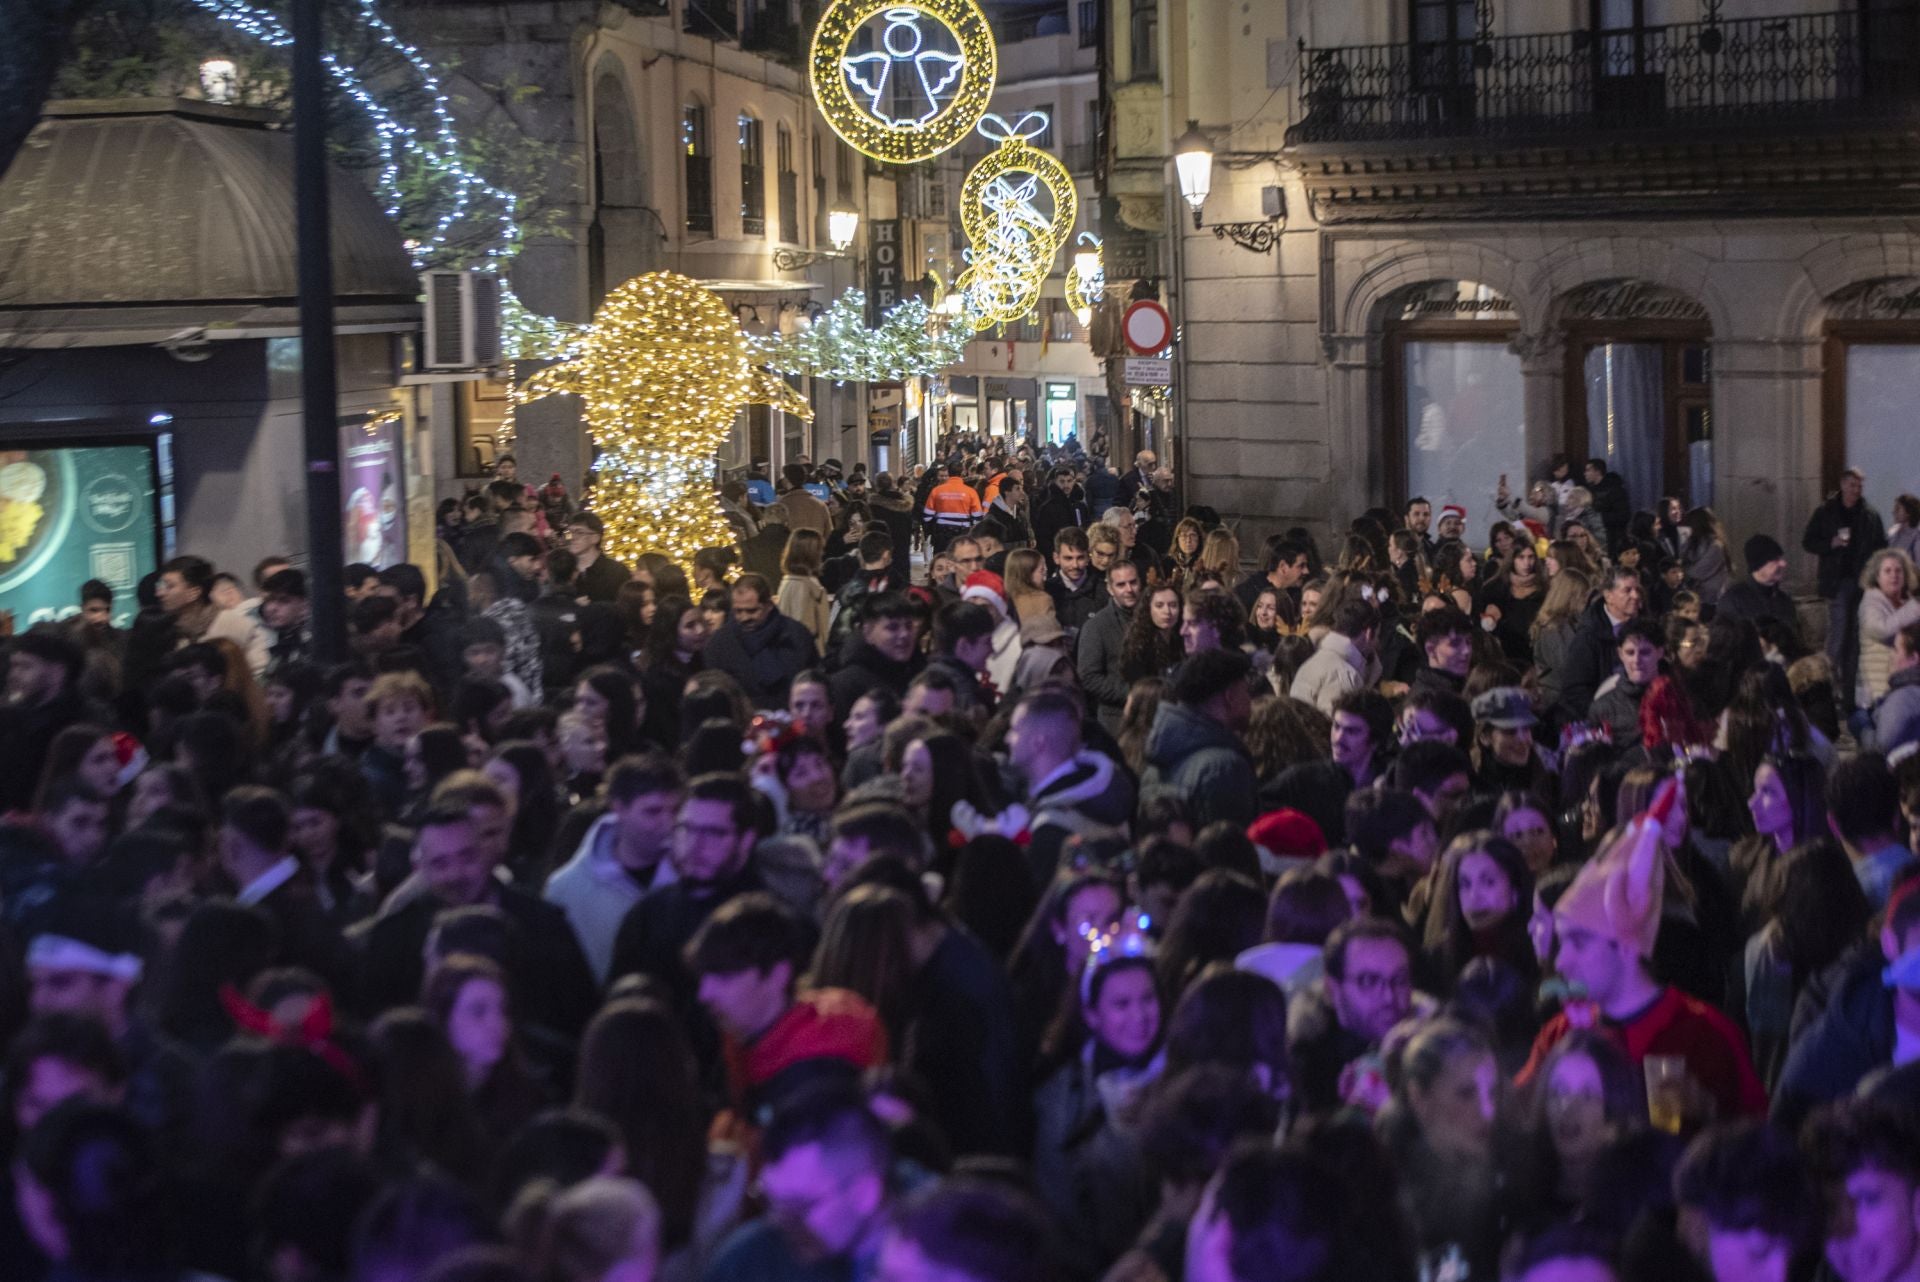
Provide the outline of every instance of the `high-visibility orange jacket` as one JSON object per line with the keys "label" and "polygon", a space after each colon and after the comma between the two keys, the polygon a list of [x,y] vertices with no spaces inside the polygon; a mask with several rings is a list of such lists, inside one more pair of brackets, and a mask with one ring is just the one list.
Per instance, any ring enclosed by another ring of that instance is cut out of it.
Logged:
{"label": "high-visibility orange jacket", "polygon": [[983,504],[991,504],[999,494],[1001,485],[1007,474],[1004,470],[990,477],[982,492],[981,496]]}
{"label": "high-visibility orange jacket", "polygon": [[962,478],[952,477],[936,486],[929,494],[924,509],[925,518],[939,525],[951,527],[967,527],[974,523],[982,514],[982,505],[978,495]]}

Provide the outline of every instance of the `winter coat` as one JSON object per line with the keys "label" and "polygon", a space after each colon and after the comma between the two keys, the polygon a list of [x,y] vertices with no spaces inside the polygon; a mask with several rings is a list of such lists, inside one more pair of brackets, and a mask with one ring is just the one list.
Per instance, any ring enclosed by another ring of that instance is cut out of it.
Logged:
{"label": "winter coat", "polygon": [[[599,984],[604,985],[610,972],[615,938],[627,911],[643,896],[642,887],[615,858],[618,822],[615,816],[605,813],[589,828],[570,860],[548,878],[542,897],[564,911]],[[663,857],[654,872],[653,887],[672,884],[678,878],[670,859]]]}
{"label": "winter coat", "polygon": [[1578,625],[1564,622],[1543,628],[1532,638],[1537,687],[1543,704],[1550,709],[1558,704]]}
{"label": "winter coat", "polygon": [[1029,840],[1027,852],[1035,886],[1049,885],[1057,868],[1059,853],[1070,837],[1123,834],[1134,811],[1135,789],[1130,777],[1111,758],[1097,751],[1081,749],[1067,766],[1041,782],[1042,786],[1027,799]]}
{"label": "winter coat", "polygon": [[1100,576],[1089,568],[1078,587],[1069,587],[1057,572],[1047,579],[1047,591],[1054,604],[1056,618],[1070,638],[1076,638],[1089,619],[1104,605]]}
{"label": "winter coat", "polygon": [[1166,792],[1186,802],[1196,833],[1216,820],[1227,819],[1243,829],[1257,817],[1256,778],[1251,758],[1241,738],[1199,710],[1169,701],[1159,706],[1145,744],[1146,767],[1140,785],[1144,797]]}
{"label": "winter coat", "polygon": [[[1828,497],[1812,514],[1803,534],[1802,549],[1818,558],[1817,590],[1821,597],[1831,600],[1856,583],[1869,557],[1888,543],[1881,516],[1863,499],[1851,509],[1844,506],[1837,492]],[[1833,539],[1843,529],[1852,529],[1852,539],[1842,547],[1833,547]]]}
{"label": "winter coat", "polygon": [[1315,651],[1295,673],[1289,692],[1292,699],[1311,704],[1331,717],[1334,703],[1343,693],[1369,685],[1378,677],[1377,661],[1364,654],[1353,640],[1340,633],[1329,631],[1321,640]]}
{"label": "winter coat", "polygon": [[1596,600],[1587,610],[1570,646],[1559,687],[1560,725],[1587,718],[1595,694],[1599,687],[1617,668],[1617,649],[1613,624],[1602,602]]}
{"label": "winter coat", "polygon": [[861,636],[853,636],[844,650],[844,661],[829,679],[828,686],[837,721],[843,720],[860,697],[876,688],[885,688],[899,698],[904,698],[908,685],[925,665],[924,657],[915,651],[904,664],[891,661]]}
{"label": "winter coat", "polygon": [[1896,1039],[1892,991],[1884,986],[1880,972],[1884,963],[1876,949],[1862,953],[1859,963],[1847,973],[1821,1017],[1790,1046],[1772,1101],[1771,1119],[1790,1135],[1816,1106],[1851,1094],[1862,1079],[1874,1071],[1891,1064]]}
{"label": "winter coat", "polygon": [[1696,538],[1688,543],[1683,556],[1685,580],[1699,596],[1702,602],[1710,604],[1718,602],[1727,590],[1731,577],[1731,571],[1725,547],[1716,540]]}
{"label": "winter coat", "polygon": [[782,614],[776,607],[759,627],[750,630],[742,628],[737,621],[730,619],[709,639],[704,652],[706,667],[726,672],[741,684],[754,708],[784,710],[792,677],[819,663],[819,650],[806,626]]}
{"label": "winter coat", "polygon": [[1910,527],[1897,524],[1887,532],[1887,546],[1904,553],[1911,559],[1920,558],[1920,527]]}
{"label": "winter coat", "polygon": [[1096,1075],[1093,1066],[1094,1047],[1091,1040],[1081,1053],[1050,1076],[1035,1093],[1036,1139],[1031,1170],[1034,1188],[1077,1245],[1093,1254],[1086,1262],[1095,1274],[1130,1244],[1139,1227],[1151,1214],[1159,1192],[1148,1175],[1132,1128],[1141,1097],[1159,1075],[1161,1059],[1142,1069],[1115,1069]]}
{"label": "winter coat", "polygon": [[1086,622],[1079,634],[1076,653],[1078,674],[1083,688],[1093,704],[1098,719],[1110,732],[1119,732],[1129,686],[1121,675],[1120,666],[1126,632],[1132,616],[1114,602],[1094,613]]}
{"label": "winter coat", "polygon": [[914,533],[919,523],[917,509],[908,497],[897,493],[891,496],[876,492],[868,501],[875,522],[884,526],[892,540],[892,557],[888,572],[888,580],[891,590],[903,590],[908,584]]}
{"label": "winter coat", "polygon": [[1055,536],[1060,530],[1068,528],[1083,528],[1091,522],[1084,493],[1078,486],[1064,495],[1056,485],[1049,483],[1030,506],[1031,520],[1036,548],[1052,563]]}
{"label": "winter coat", "polygon": [[1792,596],[1777,586],[1762,586],[1749,578],[1730,584],[1718,599],[1715,616],[1757,622],[1770,618],[1778,621],[1798,634],[1798,619]]}
{"label": "winter coat", "polygon": [[1622,751],[1640,745],[1642,738],[1639,721],[1640,704],[1647,687],[1630,684],[1622,675],[1592,701],[1588,718],[1592,723],[1609,727],[1614,747]]}
{"label": "winter coat", "polygon": [[1855,700],[1859,706],[1869,706],[1886,692],[1890,675],[1895,635],[1903,628],[1920,620],[1920,598],[1909,598],[1903,605],[1896,607],[1877,586],[1865,591],[1858,608],[1859,638],[1860,648]]}
{"label": "winter coat", "polygon": [[780,582],[776,598],[776,606],[782,614],[801,623],[811,634],[817,647],[824,650],[827,642],[832,601],[824,587],[812,576],[787,574]]}
{"label": "winter coat", "polygon": [[1889,678],[1887,692],[1873,705],[1871,726],[1863,732],[1862,748],[1889,754],[1904,746],[1920,742],[1920,666],[1893,673]]}
{"label": "winter coat", "polygon": [[1607,536],[1607,547],[1616,552],[1622,544],[1631,515],[1631,502],[1622,477],[1618,473],[1608,472],[1591,490],[1593,511],[1598,514]]}

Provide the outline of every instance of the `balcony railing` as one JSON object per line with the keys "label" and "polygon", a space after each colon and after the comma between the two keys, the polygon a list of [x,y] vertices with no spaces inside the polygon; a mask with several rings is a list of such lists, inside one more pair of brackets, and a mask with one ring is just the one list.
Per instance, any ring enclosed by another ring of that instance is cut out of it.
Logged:
{"label": "balcony railing", "polygon": [[685,158],[686,176],[686,229],[689,233],[712,235],[714,231],[714,209],[711,157],[688,154]]}
{"label": "balcony railing", "polygon": [[799,60],[801,48],[800,28],[782,14],[760,11],[749,15],[742,41],[742,48],[752,51],[763,52],[783,61],[792,62]]}
{"label": "balcony railing", "polygon": [[1502,137],[1581,129],[1632,129],[1763,124],[1770,118],[1866,118],[1896,114],[1920,97],[1920,12],[1907,8],[1872,12],[1846,11],[1776,18],[1714,21],[1605,32],[1579,31],[1431,45],[1405,44],[1309,49],[1302,42],[1299,113],[1287,136],[1289,144],[1450,137]]}
{"label": "balcony railing", "polygon": [[738,30],[738,18],[733,0],[685,0],[683,15],[683,29],[686,33],[715,40],[735,40]]}
{"label": "balcony railing", "polygon": [[764,177],[764,166],[742,163],[741,170],[742,198],[741,202],[742,230],[744,237],[763,237],[766,231]]}
{"label": "balcony railing", "polygon": [[798,173],[788,171],[779,173],[777,177],[779,213],[779,239],[789,244],[800,244],[798,207]]}

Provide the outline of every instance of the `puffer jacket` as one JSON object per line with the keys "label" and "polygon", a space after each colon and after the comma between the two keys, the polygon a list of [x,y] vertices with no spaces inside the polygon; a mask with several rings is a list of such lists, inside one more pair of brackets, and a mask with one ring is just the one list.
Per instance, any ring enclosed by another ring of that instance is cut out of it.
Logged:
{"label": "puffer jacket", "polygon": [[1142,795],[1171,794],[1187,804],[1195,832],[1218,820],[1229,820],[1243,828],[1257,817],[1256,777],[1250,755],[1238,736],[1197,709],[1169,701],[1158,708],[1145,745],[1146,768],[1141,781]]}
{"label": "puffer jacket", "polygon": [[711,637],[703,653],[707,667],[726,672],[740,682],[754,707],[761,710],[785,708],[792,677],[819,663],[819,650],[806,626],[781,614],[776,607],[760,627],[748,631],[731,619]]}
{"label": "puffer jacket", "polygon": [[1329,631],[1320,641],[1314,653],[1303,663],[1295,674],[1288,693],[1292,699],[1311,704],[1324,714],[1331,715],[1334,703],[1343,693],[1372,683],[1379,675],[1378,661],[1363,653],[1354,641],[1342,634]]}
{"label": "puffer jacket", "polygon": [[1862,732],[1862,747],[1888,754],[1910,744],[1920,743],[1920,666],[1893,673],[1889,678],[1887,692],[1873,705],[1871,726]]}
{"label": "puffer jacket", "polygon": [[1856,687],[1856,701],[1859,706],[1869,706],[1886,692],[1890,679],[1894,638],[1901,629],[1920,620],[1920,598],[1909,598],[1903,605],[1895,606],[1877,586],[1865,591],[1858,608],[1859,638],[1860,649]]}

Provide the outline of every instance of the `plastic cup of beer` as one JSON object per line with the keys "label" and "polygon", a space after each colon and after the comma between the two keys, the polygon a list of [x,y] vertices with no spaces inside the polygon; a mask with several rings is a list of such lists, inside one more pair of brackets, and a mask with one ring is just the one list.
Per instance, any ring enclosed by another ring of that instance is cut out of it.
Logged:
{"label": "plastic cup of beer", "polygon": [[1685,1110],[1687,1069],[1684,1057],[1669,1055],[1648,1055],[1643,1062],[1650,1122],[1656,1128],[1671,1134],[1679,1134],[1682,1128]]}

